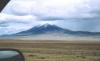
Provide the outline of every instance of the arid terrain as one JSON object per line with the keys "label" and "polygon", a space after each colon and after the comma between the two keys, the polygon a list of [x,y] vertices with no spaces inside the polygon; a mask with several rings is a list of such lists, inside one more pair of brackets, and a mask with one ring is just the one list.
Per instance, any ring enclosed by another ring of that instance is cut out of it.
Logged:
{"label": "arid terrain", "polygon": [[60,40],[59,42],[53,41],[48,40],[50,41],[48,41],[44,40],[46,41],[42,40],[42,42],[38,40],[0,40],[0,48],[11,48],[18,49],[24,54],[25,58],[26,61],[100,61],[100,43],[98,42],[77,42],[79,41],[75,42],[70,41],[72,42],[67,41],[69,42],[66,41],[65,43],[65,41],[61,42]]}

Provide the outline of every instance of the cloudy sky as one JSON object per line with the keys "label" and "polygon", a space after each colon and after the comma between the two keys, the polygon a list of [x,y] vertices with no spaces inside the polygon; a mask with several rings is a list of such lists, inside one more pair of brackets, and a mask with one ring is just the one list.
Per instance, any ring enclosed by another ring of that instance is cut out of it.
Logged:
{"label": "cloudy sky", "polygon": [[0,14],[0,35],[5,34],[10,34],[23,31],[26,30],[27,30],[37,25],[42,25],[47,23],[57,25],[63,28],[68,29],[75,31],[85,31],[96,32],[100,32],[100,19],[99,21],[100,17],[99,18],[100,14],[100,1],[98,0],[11,0],[8,4]]}

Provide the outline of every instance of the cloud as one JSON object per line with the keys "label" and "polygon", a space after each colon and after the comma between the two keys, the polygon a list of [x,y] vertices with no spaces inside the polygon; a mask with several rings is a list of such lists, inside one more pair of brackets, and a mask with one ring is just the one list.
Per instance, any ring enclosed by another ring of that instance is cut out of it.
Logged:
{"label": "cloud", "polygon": [[99,30],[100,24],[100,7],[99,9],[100,5],[100,1],[98,0],[11,0],[9,3],[4,9],[0,15],[0,34],[10,34],[19,32],[30,29],[32,27],[36,25],[48,23],[52,24],[52,23],[59,26],[64,28],[69,29],[76,31],[87,31],[100,32],[100,28]]}
{"label": "cloud", "polygon": [[63,20],[61,21],[56,21],[56,25],[63,28],[68,29],[75,31],[85,31],[96,32],[100,32],[100,21],[98,20],[69,20],[67,21]]}
{"label": "cloud", "polygon": [[[100,15],[98,14],[100,10],[99,8],[100,6],[100,1],[96,0],[20,0],[22,1],[18,0],[15,0],[14,2],[14,0],[7,5],[9,6],[7,6],[9,12],[7,13],[10,13],[21,16],[22,15],[31,15],[36,16],[41,20],[48,20],[46,21],[51,20],[51,21],[54,20],[61,20],[61,19],[65,20],[69,19],[73,19],[78,18],[76,19],[84,18],[82,19],[86,18],[90,19],[92,18],[99,17]],[[7,10],[6,8],[5,10],[5,11],[2,12],[7,12],[6,10]]]}
{"label": "cloud", "polygon": [[[0,35],[5,34],[11,34],[16,33],[22,31],[27,30],[34,26],[38,23],[36,20],[36,18],[30,15],[22,16],[18,16],[7,14],[1,13],[0,16]],[[35,22],[35,23],[34,24],[34,22]]]}
{"label": "cloud", "polygon": [[29,15],[21,16],[13,15],[2,13],[0,13],[0,21],[1,19],[0,23],[1,22],[9,21],[7,22],[11,21],[16,23],[17,22],[23,22],[21,23],[26,22],[33,21],[37,18],[36,17]]}

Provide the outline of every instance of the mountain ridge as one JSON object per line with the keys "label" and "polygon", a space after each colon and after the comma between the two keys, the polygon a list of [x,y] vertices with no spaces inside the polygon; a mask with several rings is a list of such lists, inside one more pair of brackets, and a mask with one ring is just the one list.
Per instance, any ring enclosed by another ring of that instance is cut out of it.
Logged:
{"label": "mountain ridge", "polygon": [[18,36],[22,36],[33,35],[37,35],[49,33],[49,34],[54,33],[60,34],[59,33],[70,35],[71,35],[75,36],[73,35],[78,36],[100,36],[100,32],[93,32],[79,31],[74,31],[67,29],[62,28],[55,25],[47,24],[42,25],[36,26],[28,30],[24,31],[14,34],[14,35]]}

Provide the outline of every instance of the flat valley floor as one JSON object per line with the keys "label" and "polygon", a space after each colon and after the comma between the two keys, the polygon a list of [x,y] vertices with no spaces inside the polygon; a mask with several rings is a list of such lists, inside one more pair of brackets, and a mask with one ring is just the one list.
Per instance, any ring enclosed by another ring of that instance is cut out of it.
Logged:
{"label": "flat valley floor", "polygon": [[0,48],[8,48],[6,49],[10,48],[17,49],[21,51],[25,57],[25,60],[28,61],[100,61],[100,42],[77,42],[79,41],[75,42],[71,41],[71,42],[64,41],[64,42],[59,41],[59,42],[50,41],[49,39],[49,41],[45,40],[46,41],[41,40],[43,41],[37,40],[39,41],[35,40],[0,40]]}

